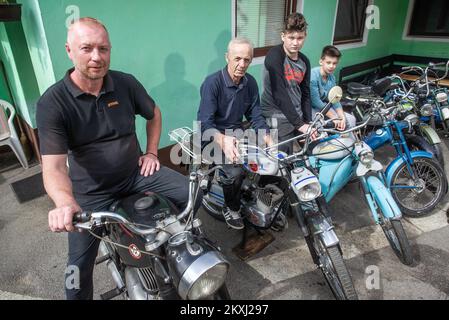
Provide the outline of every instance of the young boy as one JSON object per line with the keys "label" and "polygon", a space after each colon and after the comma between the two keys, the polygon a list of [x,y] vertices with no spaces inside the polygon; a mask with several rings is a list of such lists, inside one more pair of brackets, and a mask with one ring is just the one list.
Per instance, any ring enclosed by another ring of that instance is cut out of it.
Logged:
{"label": "young boy", "polygon": [[[283,141],[287,140],[302,133],[306,133],[309,127],[309,123],[312,119],[310,97],[310,63],[308,58],[301,52],[307,36],[307,23],[305,17],[299,13],[293,13],[286,19],[283,30],[281,34],[282,44],[273,47],[268,53],[265,59],[264,68],[264,90],[261,99],[262,112],[270,128],[278,130],[278,140]],[[283,151],[290,155],[293,151],[293,142],[279,146],[279,150]],[[315,138],[316,133],[312,133],[312,138]]]}
{"label": "young boy", "polygon": [[[313,117],[324,108],[328,101],[327,97],[329,92],[332,87],[336,86],[336,80],[333,74],[338,64],[341,57],[341,53],[335,46],[325,46],[323,49],[320,61],[320,66],[312,69],[310,86],[312,109]],[[345,130],[354,127],[356,123],[355,117],[351,114],[343,111],[343,109],[340,103],[335,103],[326,114],[326,117],[330,119],[335,119],[334,121],[335,127],[339,130]]]}

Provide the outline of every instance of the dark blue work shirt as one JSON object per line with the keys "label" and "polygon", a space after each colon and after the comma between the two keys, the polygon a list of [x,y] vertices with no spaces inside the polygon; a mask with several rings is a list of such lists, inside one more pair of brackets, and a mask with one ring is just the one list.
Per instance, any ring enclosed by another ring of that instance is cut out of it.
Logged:
{"label": "dark blue work shirt", "polygon": [[227,129],[237,129],[242,128],[243,116],[251,123],[251,127],[256,130],[263,129],[269,130],[261,111],[259,93],[257,83],[255,79],[247,73],[243,78],[238,86],[232,80],[226,68],[207,77],[202,85],[200,90],[201,100],[197,118],[201,123],[201,132],[211,129],[215,129],[223,133]]}

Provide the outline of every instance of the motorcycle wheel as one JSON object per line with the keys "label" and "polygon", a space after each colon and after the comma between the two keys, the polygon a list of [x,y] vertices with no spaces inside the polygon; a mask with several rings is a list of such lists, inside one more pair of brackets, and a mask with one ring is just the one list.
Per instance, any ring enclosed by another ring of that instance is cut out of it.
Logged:
{"label": "motorcycle wheel", "polygon": [[334,296],[338,300],[358,300],[358,297],[354,287],[352,279],[343,259],[339,245],[335,245],[330,247],[326,247],[318,236],[310,236],[305,238],[311,251],[313,250],[312,256],[316,256],[320,265],[320,268]]}
{"label": "motorcycle wheel", "polygon": [[412,265],[414,260],[411,247],[406,234],[403,228],[402,224],[400,220],[387,220],[380,224],[386,237],[389,242],[391,247],[396,255],[404,265]]}
{"label": "motorcycle wheel", "polygon": [[[447,182],[444,171],[436,161],[428,158],[416,157],[412,168],[416,175],[415,182],[412,178],[405,162],[400,165],[393,173],[390,188],[394,199],[399,206],[403,214],[413,217],[421,217],[431,212],[441,200],[447,190]],[[417,186],[420,188],[400,188],[394,186]]]}
{"label": "motorcycle wheel", "polygon": [[406,141],[411,151],[413,150],[417,150],[417,151],[421,150],[430,152],[437,160],[440,165],[444,170],[444,159],[443,154],[440,143],[434,144],[432,145],[424,136],[420,135],[416,136],[412,135],[406,135]]}

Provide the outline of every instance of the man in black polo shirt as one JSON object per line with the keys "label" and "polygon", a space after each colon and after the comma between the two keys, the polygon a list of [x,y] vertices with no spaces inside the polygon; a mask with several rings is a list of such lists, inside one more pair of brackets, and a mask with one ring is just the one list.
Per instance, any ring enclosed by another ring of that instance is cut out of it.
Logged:
{"label": "man in black polo shirt", "polygon": [[223,165],[223,170],[220,170],[220,174],[226,206],[223,211],[223,215],[227,224],[233,229],[240,229],[244,227],[240,213],[240,188],[243,181],[243,168],[238,164],[232,164],[238,161],[237,141],[235,135],[225,135],[225,131],[229,130],[242,129],[243,115],[250,122],[253,129],[263,131],[265,143],[272,144],[271,139],[268,133],[268,127],[261,113],[258,86],[254,78],[246,72],[253,59],[253,46],[247,39],[234,39],[229,44],[226,56],[227,66],[223,69],[207,77],[201,87],[201,100],[197,118],[201,123],[202,137],[213,137],[213,144],[217,146],[218,150],[222,150],[227,161],[219,163]]}
{"label": "man in black polo shirt", "polygon": [[[83,18],[71,25],[68,32],[66,50],[74,66],[63,79],[54,85],[42,96],[37,105],[37,120],[42,158],[43,176],[46,190],[57,208],[49,212],[49,227],[54,232],[69,232],[68,266],[78,268],[80,273],[79,288],[66,288],[67,299],[92,299],[93,295],[92,273],[99,244],[99,240],[87,233],[76,233],[72,224],[73,215],[82,210],[104,211],[118,198],[135,193],[150,191],[159,193],[169,198],[179,209],[184,209],[188,201],[188,180],[184,176],[160,165],[157,155],[161,129],[161,114],[159,109],[141,84],[131,75],[109,70],[111,46],[107,29],[98,21],[91,18]],[[147,152],[142,156],[135,131],[135,117],[138,113],[147,120]],[[67,157],[70,170],[66,165]]]}

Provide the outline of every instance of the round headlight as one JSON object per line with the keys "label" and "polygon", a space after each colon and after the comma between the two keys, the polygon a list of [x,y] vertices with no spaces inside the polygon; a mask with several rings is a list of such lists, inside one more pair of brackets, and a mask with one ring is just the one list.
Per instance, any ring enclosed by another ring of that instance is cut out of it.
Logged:
{"label": "round headlight", "polygon": [[203,299],[212,295],[224,284],[229,268],[229,264],[217,251],[210,251],[199,257],[186,269],[179,282],[178,291],[182,299],[196,300]]}
{"label": "round headlight", "polygon": [[433,112],[433,108],[431,104],[426,104],[421,107],[420,112],[422,116],[431,116]]}
{"label": "round headlight", "polygon": [[415,114],[410,114],[406,116],[404,120],[408,122],[413,126],[418,124],[419,122],[419,117]]}
{"label": "round headlight", "polygon": [[196,300],[203,299],[210,296],[220,289],[220,288],[224,283],[228,270],[228,266],[225,264],[218,264],[210,269],[200,276],[200,278],[195,281],[187,295],[188,300]]}
{"label": "round headlight", "polygon": [[439,103],[443,103],[447,101],[448,99],[448,97],[446,93],[445,92],[441,92],[436,95],[436,99]]}
{"label": "round headlight", "polygon": [[374,153],[371,151],[364,151],[359,154],[360,161],[363,162],[361,163],[366,165],[371,164],[374,158]]}
{"label": "round headlight", "polygon": [[319,182],[313,182],[311,183],[306,185],[299,189],[297,193],[300,200],[301,201],[306,202],[311,201],[320,196],[321,192],[321,186]]}

